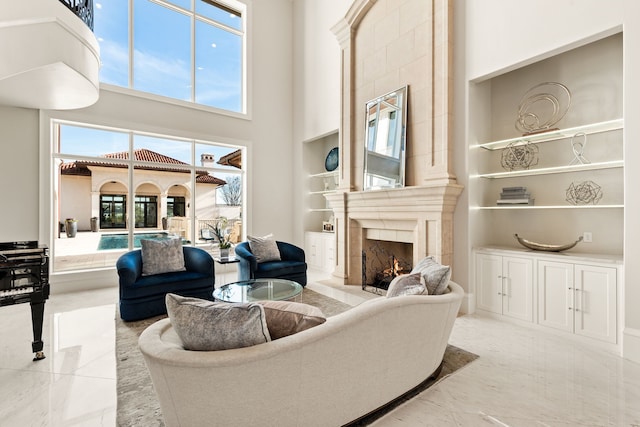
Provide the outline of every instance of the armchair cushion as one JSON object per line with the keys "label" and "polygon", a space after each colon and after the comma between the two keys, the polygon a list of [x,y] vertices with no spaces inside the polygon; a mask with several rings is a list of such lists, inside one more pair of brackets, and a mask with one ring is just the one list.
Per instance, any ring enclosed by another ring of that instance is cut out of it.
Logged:
{"label": "armchair cushion", "polygon": [[260,263],[272,261],[281,261],[281,255],[276,242],[273,238],[272,233],[263,237],[248,236],[250,248],[255,257],[257,262]]}
{"label": "armchair cushion", "polygon": [[142,275],[145,276],[178,271],[186,271],[181,239],[177,238],[169,238],[171,239],[155,240],[145,239],[141,240],[142,264]]}

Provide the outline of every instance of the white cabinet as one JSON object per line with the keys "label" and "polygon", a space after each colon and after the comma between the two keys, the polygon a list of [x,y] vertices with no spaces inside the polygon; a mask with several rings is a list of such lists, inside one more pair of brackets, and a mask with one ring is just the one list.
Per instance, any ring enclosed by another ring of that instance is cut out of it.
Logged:
{"label": "white cabinet", "polygon": [[335,233],[317,232],[305,232],[305,247],[306,261],[309,268],[325,271],[331,273],[335,267]]}
{"label": "white cabinet", "polygon": [[613,343],[617,342],[617,268],[541,260],[538,263],[538,324]]}
{"label": "white cabinet", "polygon": [[476,253],[476,282],[478,289],[477,308],[526,321],[533,322],[533,260],[525,258],[483,253]]}

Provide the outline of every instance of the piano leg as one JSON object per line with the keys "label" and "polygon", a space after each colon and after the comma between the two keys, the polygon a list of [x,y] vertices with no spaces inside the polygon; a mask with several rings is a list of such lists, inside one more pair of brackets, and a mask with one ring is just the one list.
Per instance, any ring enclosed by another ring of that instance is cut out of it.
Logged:
{"label": "piano leg", "polygon": [[32,349],[35,354],[33,361],[41,360],[45,358],[43,347],[42,335],[44,315],[45,297],[40,293],[35,292],[32,296],[30,303],[32,319],[32,326],[34,339],[32,343]]}

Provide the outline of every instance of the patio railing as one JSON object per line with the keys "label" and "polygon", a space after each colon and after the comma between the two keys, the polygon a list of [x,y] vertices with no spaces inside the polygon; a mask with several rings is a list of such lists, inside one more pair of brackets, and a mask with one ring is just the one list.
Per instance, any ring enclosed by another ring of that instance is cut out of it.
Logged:
{"label": "patio railing", "polygon": [[77,16],[93,31],[94,25],[94,9],[93,0],[60,0],[60,2],[64,4],[69,9]]}

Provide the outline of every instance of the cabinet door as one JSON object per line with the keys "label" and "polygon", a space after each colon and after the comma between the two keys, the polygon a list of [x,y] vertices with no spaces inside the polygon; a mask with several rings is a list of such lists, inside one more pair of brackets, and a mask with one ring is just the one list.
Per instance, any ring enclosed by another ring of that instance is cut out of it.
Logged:
{"label": "cabinet door", "polygon": [[503,314],[512,317],[529,322],[533,321],[533,260],[529,259],[513,257],[503,257],[502,266],[502,304]]}
{"label": "cabinet door", "polygon": [[334,270],[336,265],[335,260],[335,233],[326,233],[323,237],[323,270],[332,273]]}
{"label": "cabinet door", "polygon": [[608,342],[615,343],[617,339],[616,305],[617,284],[616,269],[612,268],[583,265],[575,265],[575,333],[581,335],[603,340]]}
{"label": "cabinet door", "polygon": [[497,255],[493,255],[478,253],[476,256],[476,275],[477,297],[477,308],[496,313],[502,314],[502,257]]}
{"label": "cabinet door", "polygon": [[309,268],[320,269],[322,268],[322,242],[316,233],[308,232],[305,235],[305,257]]}
{"label": "cabinet door", "polygon": [[537,287],[538,289],[538,324],[570,332],[573,332],[573,313],[574,307],[573,302],[574,264],[545,261],[539,260],[538,265]]}

